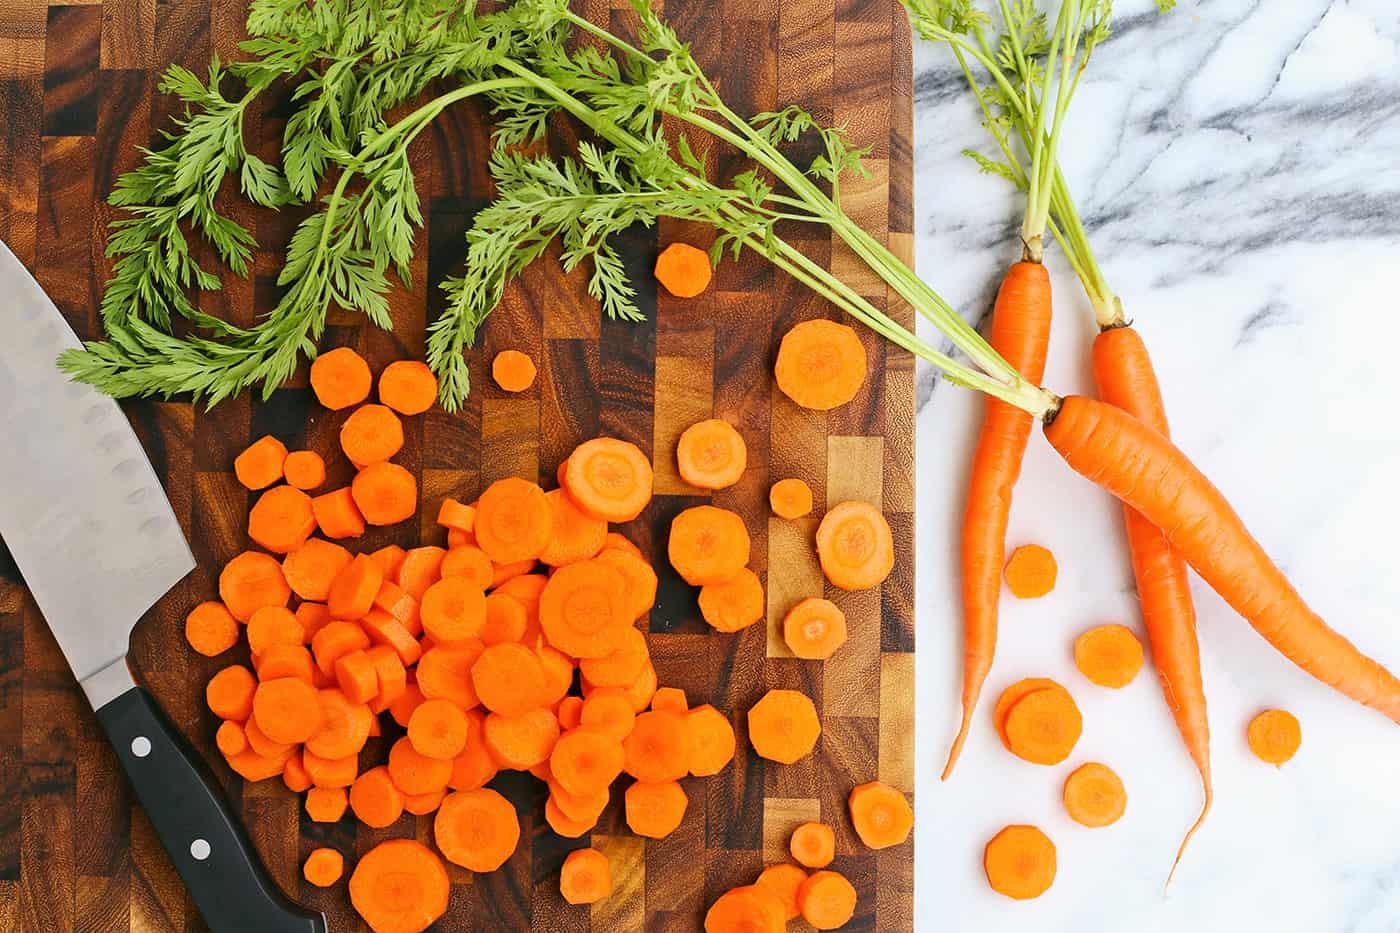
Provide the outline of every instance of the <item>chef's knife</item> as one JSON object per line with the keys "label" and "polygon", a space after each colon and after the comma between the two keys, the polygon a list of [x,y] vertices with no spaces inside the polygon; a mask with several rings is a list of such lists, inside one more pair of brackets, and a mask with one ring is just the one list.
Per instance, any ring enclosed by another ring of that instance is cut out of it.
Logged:
{"label": "chef's knife", "polygon": [[140,801],[209,927],[216,933],[325,933],[325,918],[291,903],[270,878],[206,768],[131,673],[126,658],[130,633],[145,611],[193,568],[195,562],[159,480],[118,404],[88,386],[68,381],[54,363],[59,352],[80,344],[50,299],[11,252],[0,244],[0,532],[121,761]]}

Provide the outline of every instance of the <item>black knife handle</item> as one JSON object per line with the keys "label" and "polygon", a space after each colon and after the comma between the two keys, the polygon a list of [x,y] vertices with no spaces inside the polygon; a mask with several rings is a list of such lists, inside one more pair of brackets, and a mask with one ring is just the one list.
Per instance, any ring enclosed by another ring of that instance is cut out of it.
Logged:
{"label": "black knife handle", "polygon": [[140,801],[209,928],[216,933],[327,933],[324,915],[304,909],[287,898],[268,875],[241,824],[229,808],[212,776],[145,690],[134,686],[98,709],[96,715],[110,739]]}

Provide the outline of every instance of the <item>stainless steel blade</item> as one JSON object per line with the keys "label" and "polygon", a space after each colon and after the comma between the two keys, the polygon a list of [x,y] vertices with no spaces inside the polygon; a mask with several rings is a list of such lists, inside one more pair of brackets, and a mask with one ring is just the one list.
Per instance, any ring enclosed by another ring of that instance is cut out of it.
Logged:
{"label": "stainless steel blade", "polygon": [[162,486],[130,425],[117,403],[86,385],[70,382],[54,363],[60,351],[80,344],[56,307],[11,251],[0,241],[0,532],[79,681],[88,680],[126,655],[131,630],[146,610],[196,565]]}

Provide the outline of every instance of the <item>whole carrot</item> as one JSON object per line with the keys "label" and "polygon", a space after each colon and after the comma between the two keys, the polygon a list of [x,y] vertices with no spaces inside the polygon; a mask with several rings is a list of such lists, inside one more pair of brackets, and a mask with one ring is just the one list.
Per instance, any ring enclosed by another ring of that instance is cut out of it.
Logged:
{"label": "whole carrot", "polygon": [[1163,531],[1172,548],[1271,644],[1302,669],[1347,696],[1382,713],[1400,724],[1400,679],[1358,649],[1310,609],[1215,486],[1167,438],[1114,405],[1070,395],[1045,419],[1044,434],[1073,470],[1102,486]]}

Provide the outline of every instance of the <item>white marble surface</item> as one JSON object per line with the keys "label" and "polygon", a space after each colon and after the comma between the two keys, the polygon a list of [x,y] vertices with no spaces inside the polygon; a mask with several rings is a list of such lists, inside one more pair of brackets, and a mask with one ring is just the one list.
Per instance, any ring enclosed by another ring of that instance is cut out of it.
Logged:
{"label": "white marble surface", "polygon": [[[1117,35],[1096,57],[1075,105],[1061,156],[1106,270],[1153,350],[1177,441],[1216,482],[1310,601],[1339,629],[1392,668],[1400,668],[1400,573],[1394,529],[1400,521],[1400,394],[1392,361],[1400,334],[1394,272],[1400,248],[1400,11],[1393,0],[1189,0],[1163,19],[1135,0],[1120,3]],[[955,543],[967,458],[981,408],[978,398],[922,373],[919,422],[919,695],[918,930],[936,931],[1285,931],[1369,933],[1400,930],[1400,727],[1320,686],[1279,656],[1202,584],[1195,580],[1204,673],[1209,700],[1217,805],[1165,896],[1162,885],[1178,840],[1199,809],[1199,785],[1150,668],[1121,692],[1093,687],[1073,667],[1070,642],[1085,627],[1114,620],[1141,631],[1116,505],[1068,470],[1036,434],[1012,511],[1010,541],[1049,544],[1060,558],[1060,583],[1051,597],[1027,603],[1005,596],[998,654],[971,740],[951,782],[936,779],[957,719],[961,642]],[[942,48],[916,48],[918,260],[922,274],[969,315],[985,311],[1001,267],[1016,257],[1017,200],[1000,179],[978,176],[957,150],[983,138],[971,103]],[[989,712],[1002,687],[1029,674],[1054,676],[1071,688],[1085,714],[1085,734],[1069,763],[1049,769],[1022,763],[999,747]],[[991,893],[981,872],[981,847],[1002,825],[1037,823],[1057,842],[1060,872],[1053,888],[1036,902],[1017,903]],[[1060,392],[1087,391],[1091,314],[1067,266],[1052,258],[1058,299],[1047,383]],[[1117,769],[1131,794],[1126,817],[1113,827],[1088,831],[1068,821],[1058,797],[1072,764],[1096,758]],[[1280,771],[1252,759],[1243,739],[1246,722],[1258,709],[1278,704],[1303,722],[1302,752]]]}

